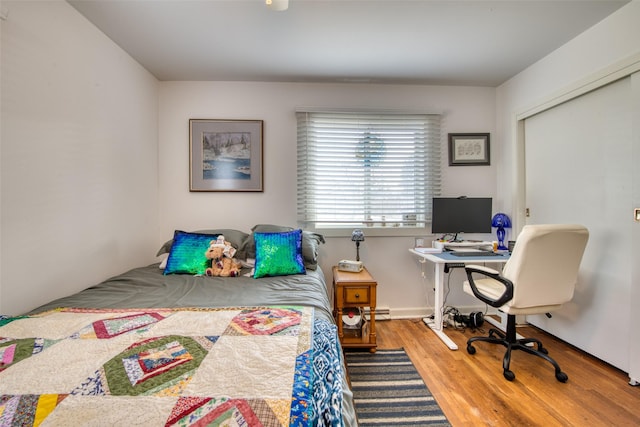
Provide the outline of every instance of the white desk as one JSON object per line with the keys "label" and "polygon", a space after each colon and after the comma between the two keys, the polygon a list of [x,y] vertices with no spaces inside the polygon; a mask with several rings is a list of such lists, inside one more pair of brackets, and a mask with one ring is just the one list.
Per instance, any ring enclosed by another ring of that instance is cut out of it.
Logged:
{"label": "white desk", "polygon": [[450,252],[434,253],[422,253],[412,249],[408,249],[411,253],[428,261],[434,264],[435,299],[434,306],[434,319],[424,318],[423,320],[451,350],[458,350],[457,346],[445,333],[443,329],[443,320],[442,311],[444,307],[444,270],[446,264],[477,264],[492,263],[503,264],[511,257],[508,253],[497,256],[475,256],[457,257]]}

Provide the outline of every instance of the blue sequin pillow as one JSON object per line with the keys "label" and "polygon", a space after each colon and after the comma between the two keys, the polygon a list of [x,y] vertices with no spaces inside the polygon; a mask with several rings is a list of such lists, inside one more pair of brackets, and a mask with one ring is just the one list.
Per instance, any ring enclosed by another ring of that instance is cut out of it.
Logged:
{"label": "blue sequin pillow", "polygon": [[190,233],[177,230],[174,233],[173,243],[171,247],[164,272],[165,275],[172,274],[181,274],[200,275],[204,274],[209,262],[205,254],[210,245],[210,240],[216,240],[217,235],[194,233]]}
{"label": "blue sequin pillow", "polygon": [[294,231],[269,233],[254,233],[256,252],[254,278],[258,278],[266,276],[280,276],[306,273],[302,251],[302,230],[292,230]]}

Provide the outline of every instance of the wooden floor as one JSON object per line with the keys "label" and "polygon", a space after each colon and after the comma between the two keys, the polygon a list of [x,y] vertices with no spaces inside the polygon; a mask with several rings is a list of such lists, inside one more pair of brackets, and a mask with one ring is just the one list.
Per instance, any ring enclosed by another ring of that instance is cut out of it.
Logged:
{"label": "wooden floor", "polygon": [[556,380],[552,366],[546,361],[522,352],[514,352],[510,368],[517,376],[512,383],[503,378],[502,361],[505,347],[477,342],[475,355],[469,355],[466,350],[466,340],[473,335],[486,335],[487,322],[481,331],[446,329],[448,334],[459,347],[457,351],[450,351],[420,319],[382,321],[376,322],[378,349],[404,348],[453,426],[640,426],[640,386],[629,386],[627,374],[533,327],[526,326],[518,329],[523,336],[539,338],[570,379],[565,384]]}

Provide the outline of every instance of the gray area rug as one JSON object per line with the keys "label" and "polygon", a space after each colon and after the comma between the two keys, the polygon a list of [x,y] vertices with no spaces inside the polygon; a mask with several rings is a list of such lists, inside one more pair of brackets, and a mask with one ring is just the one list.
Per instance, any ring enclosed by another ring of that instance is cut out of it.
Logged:
{"label": "gray area rug", "polygon": [[450,424],[409,358],[403,348],[395,350],[379,350],[375,353],[350,351],[345,352],[349,375],[354,396],[354,403],[360,427],[376,426],[380,427],[405,426],[450,426]]}

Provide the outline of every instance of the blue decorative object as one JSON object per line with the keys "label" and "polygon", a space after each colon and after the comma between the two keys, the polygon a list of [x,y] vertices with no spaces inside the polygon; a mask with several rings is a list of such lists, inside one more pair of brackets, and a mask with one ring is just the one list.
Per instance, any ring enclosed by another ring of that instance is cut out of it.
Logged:
{"label": "blue decorative object", "polygon": [[505,232],[505,228],[511,228],[511,222],[509,218],[506,214],[502,213],[498,213],[493,216],[492,221],[492,227],[497,228],[498,250],[505,250],[509,249],[504,245]]}

